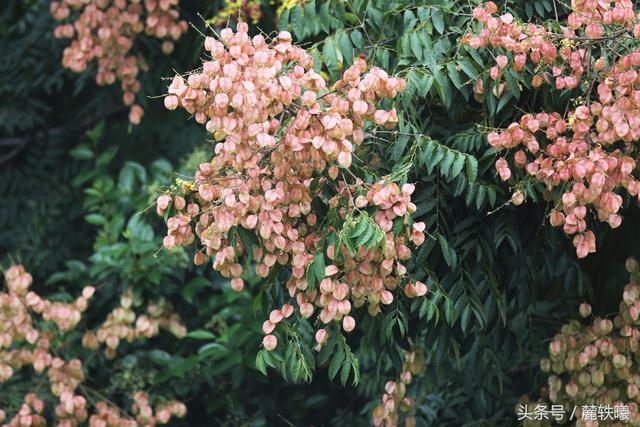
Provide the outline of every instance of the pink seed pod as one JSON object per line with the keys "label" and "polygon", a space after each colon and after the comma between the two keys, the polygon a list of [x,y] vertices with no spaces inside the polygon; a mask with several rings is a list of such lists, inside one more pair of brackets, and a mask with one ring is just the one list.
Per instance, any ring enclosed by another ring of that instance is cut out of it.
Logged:
{"label": "pink seed pod", "polygon": [[300,312],[303,317],[308,318],[313,314],[314,308],[313,310],[313,305],[309,303],[304,303],[300,305]]}
{"label": "pink seed pod", "polygon": [[356,323],[354,318],[350,316],[345,316],[343,319],[343,324],[342,322],[343,329],[347,332],[351,332],[355,327]]}
{"label": "pink seed pod", "polygon": [[392,293],[387,290],[383,290],[381,294],[380,300],[383,304],[388,305],[392,303],[394,298]]}
{"label": "pink seed pod", "polygon": [[241,292],[244,288],[244,283],[243,279],[237,277],[231,280],[231,287],[234,291],[239,292]]}
{"label": "pink seed pod", "polygon": [[284,317],[285,318],[286,318],[290,317],[293,313],[294,309],[292,305],[288,304],[284,304],[281,309],[281,312]]}
{"label": "pink seed pod", "polygon": [[415,284],[415,291],[417,296],[422,297],[420,296],[424,296],[427,294],[428,290],[427,286],[423,282],[417,281]]}
{"label": "pink seed pod", "polygon": [[95,293],[95,287],[91,286],[87,286],[83,288],[82,292],[82,296],[86,299],[91,299],[92,297]]}
{"label": "pink seed pod", "polygon": [[270,314],[269,319],[272,323],[276,324],[283,320],[284,317],[281,311],[282,310],[272,310]]}
{"label": "pink seed pod", "polygon": [[570,383],[565,386],[565,390],[567,394],[571,397],[575,397],[578,393],[579,389],[577,384],[573,383]]}
{"label": "pink seed pod", "polygon": [[277,325],[268,320],[266,320],[263,324],[262,329],[265,334],[271,334],[275,328],[276,326]]}
{"label": "pink seed pod", "polygon": [[586,318],[590,316],[591,314],[591,307],[590,305],[586,303],[582,303],[579,308],[580,315],[584,318]]}
{"label": "pink seed pod", "polygon": [[318,330],[315,335],[316,342],[321,345],[325,343],[328,337],[328,334],[326,330],[324,329],[318,329]]}
{"label": "pink seed pod", "polygon": [[512,194],[511,200],[513,204],[517,206],[521,205],[524,201],[525,197],[524,193],[522,191],[518,190]]}
{"label": "pink seed pod", "polygon": [[269,334],[264,337],[262,342],[264,347],[267,351],[271,351],[275,349],[277,345],[277,338],[273,335]]}

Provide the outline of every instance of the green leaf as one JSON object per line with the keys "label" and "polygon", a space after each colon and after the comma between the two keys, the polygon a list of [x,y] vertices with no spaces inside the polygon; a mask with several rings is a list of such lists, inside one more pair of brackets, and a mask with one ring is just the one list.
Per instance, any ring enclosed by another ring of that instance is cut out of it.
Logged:
{"label": "green leaf", "polygon": [[476,196],[476,206],[478,210],[480,210],[483,204],[486,193],[486,189],[484,186],[480,186],[478,189]]}
{"label": "green leaf", "polygon": [[221,359],[227,357],[230,353],[229,349],[223,345],[215,342],[211,342],[202,346],[198,351],[198,356],[203,359],[205,358],[209,360],[209,361]]}
{"label": "green leaf", "polygon": [[459,71],[458,71],[455,63],[451,62],[450,61],[447,65],[448,74],[449,78],[453,83],[455,87],[459,89],[463,86],[460,78]]}
{"label": "green leaf", "polygon": [[204,340],[215,339],[215,335],[212,333],[208,331],[204,330],[196,330],[189,332],[187,335],[188,337],[200,340]]}
{"label": "green leaf", "polygon": [[338,45],[341,53],[347,65],[353,64],[353,49],[350,38],[346,32],[342,32],[338,37]]}
{"label": "green leaf", "polygon": [[369,223],[367,228],[365,232],[362,236],[359,237],[355,244],[356,247],[365,246],[375,234],[376,230],[376,228],[373,224]]}
{"label": "green leaf", "polygon": [[245,248],[245,250],[250,251],[256,244],[257,246],[258,241],[254,233],[242,227],[237,227],[236,230]]}
{"label": "green leaf", "polygon": [[448,78],[441,72],[440,66],[436,66],[432,71],[436,82],[436,87],[443,104],[446,108],[450,108],[452,100],[452,92],[450,82]]}
{"label": "green leaf", "polygon": [[322,248],[315,253],[313,263],[314,272],[318,282],[322,281],[325,276],[325,268],[326,268],[324,256]]}
{"label": "green leaf", "polygon": [[420,142],[422,147],[421,158],[423,164],[429,164],[435,148],[436,148],[436,144],[432,140],[428,138],[422,138]]}
{"label": "green leaf", "polygon": [[264,358],[264,354],[265,350],[260,350],[257,355],[255,365],[256,363],[256,367],[263,375],[267,376],[267,367]]}
{"label": "green leaf", "polygon": [[409,9],[408,9],[404,11],[403,22],[403,27],[405,32],[412,30],[416,23],[416,18],[413,12]]}
{"label": "green leaf", "polygon": [[307,268],[306,272],[306,276],[307,284],[308,288],[311,289],[315,288],[316,283],[316,279],[315,268],[313,261]]}
{"label": "green leaf", "polygon": [[92,150],[86,146],[78,146],[70,151],[69,153],[74,159],[79,160],[87,160],[93,158],[94,154]]}
{"label": "green leaf", "polygon": [[511,70],[505,72],[504,75],[506,81],[511,95],[517,100],[518,100],[520,96],[520,92],[519,83],[515,73]]}
{"label": "green leaf", "polygon": [[467,177],[470,182],[474,182],[476,180],[478,171],[478,164],[477,160],[474,156],[468,155],[470,156],[466,156],[466,173]]}
{"label": "green leaf", "polygon": [[304,35],[305,25],[303,14],[303,9],[297,4],[290,12],[290,19],[292,27],[294,34],[298,40],[302,39]]}
{"label": "green leaf", "polygon": [[346,384],[348,380],[351,369],[351,364],[349,360],[345,360],[343,363],[341,374],[341,381],[342,385],[346,385]]}
{"label": "green leaf", "polygon": [[455,158],[455,159],[451,168],[451,178],[455,178],[456,177],[461,173],[464,168],[466,162],[466,158],[467,156],[461,153],[456,153]]}
{"label": "green leaf", "polygon": [[335,70],[337,66],[338,62],[337,51],[335,43],[333,37],[329,37],[324,41],[323,48],[323,53],[324,61],[330,70]]}
{"label": "green leaf", "polygon": [[444,158],[440,164],[440,171],[442,175],[448,175],[450,170],[450,168],[455,158],[456,154],[456,152],[448,148],[445,148],[445,154]]}
{"label": "green leaf", "polygon": [[172,359],[171,355],[165,351],[157,349],[156,349],[149,351],[148,355],[151,360],[159,364],[166,364],[171,363]]}
{"label": "green leaf", "polygon": [[432,17],[432,22],[434,26],[434,27],[438,33],[443,34],[444,32],[445,25],[444,24],[444,16],[442,10],[438,9],[433,12]]}
{"label": "green leaf", "polygon": [[445,261],[449,267],[453,267],[453,260],[451,254],[451,249],[448,242],[445,237],[441,234],[438,234],[438,241]]}
{"label": "green leaf", "polygon": [[392,160],[396,161],[400,159],[400,158],[404,152],[406,147],[409,140],[409,136],[407,135],[401,135],[395,142],[393,146],[392,157],[391,155]]}
{"label": "green leaf", "polygon": [[458,65],[461,69],[469,78],[470,79],[474,81],[478,78],[479,74],[474,65],[469,61],[465,59],[458,62]]}
{"label": "green leaf", "polygon": [[103,225],[107,223],[107,218],[101,214],[93,213],[94,214],[89,214],[85,216],[85,220],[89,223],[93,225]]}
{"label": "green leaf", "polygon": [[358,221],[353,231],[350,235],[351,238],[356,238],[361,235],[366,231],[369,224],[368,217],[368,216],[365,211],[358,217]]}
{"label": "green leaf", "polygon": [[362,34],[360,30],[356,29],[352,31],[351,30],[350,37],[354,47],[361,49],[364,45],[364,39]]}
{"label": "green leaf", "polygon": [[344,351],[338,351],[333,357],[330,364],[328,372],[329,377],[332,381],[334,379],[343,362],[345,358],[345,354]]}
{"label": "green leaf", "polygon": [[423,56],[423,49],[421,41],[419,36],[416,32],[412,32],[410,35],[410,41],[411,49],[414,55],[418,60],[422,60]]}
{"label": "green leaf", "polygon": [[433,170],[440,162],[443,158],[445,154],[445,149],[438,144],[433,143],[436,145],[436,148],[428,163],[428,171],[430,174]]}

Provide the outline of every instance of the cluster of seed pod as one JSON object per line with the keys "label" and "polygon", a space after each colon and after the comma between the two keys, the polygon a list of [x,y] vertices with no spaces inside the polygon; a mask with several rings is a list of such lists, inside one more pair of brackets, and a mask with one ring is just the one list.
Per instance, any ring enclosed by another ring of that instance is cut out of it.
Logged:
{"label": "cluster of seed pod", "polygon": [[[29,290],[33,280],[31,275],[19,264],[5,270],[4,275],[8,293],[0,292],[0,384],[9,381],[15,371],[30,365],[36,373],[45,374],[50,386],[50,393],[54,398],[51,403],[57,427],[73,427],[87,423],[91,427],[149,427],[167,423],[172,416],[183,416],[187,410],[181,402],[171,401],[152,410],[149,405],[149,399],[145,393],[139,392],[134,397],[133,418],[111,404],[103,401],[96,403],[97,414],[90,415],[87,399],[81,393],[85,377],[84,367],[81,360],[74,358],[67,360],[54,354],[54,348],[60,345],[59,336],[73,329],[78,323],[95,291],[93,287],[85,287],[74,303],[68,304],[50,301]],[[25,395],[24,403],[11,419],[3,425],[13,427],[25,427],[44,426],[48,425],[45,407],[49,399],[45,399],[32,392]],[[149,318],[164,327],[172,327],[184,336],[184,327],[168,312],[172,309],[164,302],[156,306],[150,306],[148,310]],[[0,408],[0,424],[7,418],[6,412]],[[148,333],[148,328],[141,328],[141,333]],[[49,326],[55,324],[57,331]],[[41,315],[42,321],[38,319],[36,315]]]}
{"label": "cluster of seed pod", "polygon": [[134,298],[131,292],[125,292],[120,299],[120,306],[113,310],[102,324],[95,332],[91,331],[86,333],[83,338],[83,345],[88,348],[97,349],[100,344],[106,344],[105,353],[108,358],[114,358],[117,354],[117,349],[121,341],[125,340],[129,342],[142,338],[150,338],[159,334],[161,328],[169,331],[175,336],[179,338],[186,336],[187,331],[178,314],[174,313],[171,303],[162,298],[157,304],[148,304],[146,308],[146,314],[137,314],[134,310],[134,305],[140,305],[141,301],[134,303]]}
{"label": "cluster of seed pod", "polygon": [[[631,0],[609,1],[574,1],[564,34],[553,34],[540,25],[519,23],[509,13],[496,17],[497,6],[491,1],[474,9],[474,18],[483,25],[478,34],[465,36],[464,41],[474,48],[490,48],[496,51],[496,64],[490,71],[491,78],[498,82],[510,68],[523,78],[528,78],[535,89],[545,82],[554,82],[556,90],[575,89],[585,79],[592,81],[594,99],[577,99],[576,106],[565,116],[557,112],[527,113],[503,130],[491,132],[486,136],[492,146],[508,153],[496,161],[496,168],[502,180],[512,180],[512,168],[521,169],[546,187],[545,198],[554,199],[555,206],[550,215],[550,224],[562,227],[567,234],[572,235],[577,256],[581,258],[596,251],[596,236],[586,227],[589,211],[599,220],[616,229],[623,220],[618,211],[622,204],[621,189],[640,200],[640,183],[633,175],[638,154],[637,145],[640,133],[640,50],[613,51],[609,58],[594,56],[592,46],[599,45],[605,50],[611,33],[629,33],[633,37],[640,38],[640,13],[636,15]],[[480,79],[476,84],[475,91],[480,97],[485,89]],[[496,84],[498,98],[504,90],[505,82]],[[534,65],[532,76],[525,67],[528,62]],[[523,195],[519,191],[520,204]]]}
{"label": "cluster of seed pod", "polygon": [[[574,407],[576,411],[573,415],[577,427],[595,427],[605,425],[621,426],[625,425],[640,426],[640,373],[638,362],[640,358],[640,270],[637,260],[628,259],[625,266],[630,274],[630,282],[625,286],[618,312],[613,319],[592,316],[591,306],[585,303],[581,304],[579,310],[582,317],[591,320],[587,326],[574,319],[564,326],[549,344],[549,357],[540,361],[542,371],[549,373],[548,386],[544,391],[543,398],[553,405],[562,405],[567,420]],[[628,408],[629,420],[623,420],[612,418],[594,420],[583,416],[582,411],[589,406]],[[527,420],[526,426],[548,426],[550,421],[540,420]]]}
{"label": "cluster of seed pod", "polygon": [[[382,181],[369,185],[358,178],[344,175],[352,163],[354,151],[365,139],[364,126],[395,127],[399,120],[395,109],[378,109],[376,104],[384,98],[392,98],[405,87],[405,82],[375,67],[371,69],[358,57],[331,89],[323,77],[313,70],[313,59],[305,50],[293,45],[289,32],[282,32],[270,43],[261,35],[249,38],[247,25],[239,22],[236,33],[227,27],[220,32],[220,40],[207,36],[204,48],[212,58],[204,61],[201,70],[184,77],[176,76],[169,87],[164,105],[169,109],[184,108],[211,133],[217,142],[212,160],[200,165],[193,182],[183,183],[177,194],[164,194],[157,199],[157,212],[162,215],[169,211],[164,247],[191,244],[197,239],[202,248],[195,254],[194,263],[201,264],[211,257],[214,269],[230,279],[232,288],[240,292],[244,287],[242,257],[249,254],[256,265],[256,275],[266,278],[275,268],[282,266],[290,269],[290,278],[285,285],[303,317],[311,317],[317,306],[321,323],[341,321],[345,331],[354,330],[355,319],[348,315],[353,307],[366,305],[370,314],[377,315],[381,304],[389,304],[394,300],[393,291],[405,281],[406,269],[403,262],[411,257],[410,245],[420,246],[424,241],[425,223],[411,223],[411,214],[417,209],[410,199],[415,187]],[[323,188],[336,194],[325,203],[344,221],[360,212],[367,212],[373,222],[369,232],[376,230],[383,244],[372,247],[347,248],[346,244],[323,244],[324,237],[338,230],[326,221],[319,221],[311,206],[312,201],[323,194]],[[293,313],[293,305],[287,304],[281,309],[273,311],[264,325],[264,345],[269,351],[277,346],[277,337],[273,334],[276,324]],[[318,253],[328,260],[318,287],[308,286],[307,272]],[[425,284],[417,283],[406,288],[406,296],[424,296],[427,291]],[[249,251],[238,232],[240,228],[255,236],[257,243]],[[402,226],[394,232],[395,223]]]}
{"label": "cluster of seed pod", "polygon": [[138,124],[144,112],[141,106],[135,103],[135,95],[140,89],[139,72],[146,67],[144,59],[131,52],[136,38],[141,33],[164,40],[162,47],[163,53],[171,53],[174,47],[174,43],[188,28],[186,21],[180,21],[177,9],[178,0],[56,0],[51,3],[50,9],[55,19],[64,22],[56,27],[54,35],[59,38],[73,38],[70,45],[64,49],[63,65],[75,72],[84,72],[93,61],[97,63],[96,82],[101,85],[113,84],[118,79],[124,93],[123,103],[130,108],[129,118],[131,123]]}
{"label": "cluster of seed pod", "polygon": [[[410,350],[404,352],[402,370],[397,381],[388,381],[385,385],[385,391],[382,397],[382,403],[374,408],[373,413],[373,424],[377,427],[398,427],[401,412],[409,412],[415,403],[414,399],[406,396],[407,392],[407,386],[412,382],[414,375],[420,375],[424,372],[425,362],[423,352],[415,347]],[[416,421],[413,416],[409,415],[404,418],[404,427],[415,427]]]}

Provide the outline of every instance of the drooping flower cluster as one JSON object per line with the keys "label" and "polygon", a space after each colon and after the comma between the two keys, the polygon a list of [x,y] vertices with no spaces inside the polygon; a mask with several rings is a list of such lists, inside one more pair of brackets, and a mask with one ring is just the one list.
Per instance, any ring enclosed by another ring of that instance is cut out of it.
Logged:
{"label": "drooping flower cluster", "polygon": [[[640,197],[640,184],[633,174],[638,156],[637,143],[640,139],[640,50],[622,51],[612,48],[613,56],[607,60],[604,55],[608,42],[613,38],[625,35],[640,38],[640,25],[629,0],[597,2],[572,1],[573,12],[568,18],[568,27],[564,34],[554,34],[537,25],[519,23],[509,14],[494,16],[497,7],[491,2],[474,10],[474,16],[483,26],[479,34],[465,37],[465,41],[475,48],[490,46],[497,51],[496,64],[490,71],[491,79],[498,81],[509,67],[524,77],[527,63],[533,64],[532,87],[539,87],[542,83],[555,81],[555,89],[575,89],[584,81],[586,98],[576,98],[576,105],[564,116],[558,112],[527,113],[506,129],[488,133],[488,142],[497,149],[508,151],[508,157],[500,157],[496,162],[496,168],[503,181],[511,179],[513,168],[521,169],[536,181],[544,184],[549,197],[554,199],[556,205],[550,214],[550,222],[574,237],[573,241],[578,257],[584,257],[596,250],[595,236],[587,227],[589,210],[600,220],[615,228],[623,222],[619,212],[623,202],[619,190],[624,189],[633,197]],[[499,97],[504,90],[506,82],[499,82],[494,93]],[[474,89],[480,96],[484,90],[480,80]],[[604,56],[596,57],[598,51]]]}
{"label": "drooping flower cluster", "polygon": [[134,310],[134,305],[140,305],[141,302],[134,304],[134,298],[131,292],[125,292],[120,299],[120,306],[114,309],[107,317],[106,321],[100,326],[96,332],[87,332],[83,338],[83,346],[95,349],[101,344],[106,344],[105,354],[109,358],[115,358],[118,346],[123,339],[129,342],[142,338],[150,338],[159,334],[161,328],[169,331],[178,338],[186,337],[186,328],[182,323],[179,316],[173,312],[173,306],[167,301],[162,299],[156,304],[147,305],[145,314],[138,315]]}
{"label": "drooping flower cluster", "polygon": [[[414,348],[403,353],[403,361],[402,370],[397,381],[388,381],[385,385],[385,391],[382,398],[382,403],[373,409],[373,424],[377,427],[397,427],[399,422],[399,416],[401,412],[407,412],[414,406],[415,400],[406,396],[407,386],[412,382],[414,375],[421,375],[424,371],[425,362],[423,352]],[[404,427],[414,427],[416,423],[414,416],[407,416],[404,421]]]}
{"label": "drooping flower cluster", "polygon": [[[410,215],[417,209],[411,201],[414,185],[379,182],[368,185],[349,171],[355,151],[365,138],[365,125],[377,125],[393,128],[399,120],[395,109],[386,110],[375,107],[380,99],[393,97],[406,86],[404,80],[389,76],[379,68],[368,68],[364,60],[358,58],[331,89],[322,76],[313,70],[313,59],[306,51],[292,44],[290,33],[282,32],[269,44],[260,34],[250,39],[247,25],[239,22],[236,34],[229,28],[220,31],[221,41],[207,36],[205,47],[212,57],[203,63],[202,71],[173,78],[164,105],[171,110],[181,106],[205,126],[217,142],[212,160],[200,165],[193,182],[181,182],[181,194],[159,196],[156,209],[161,216],[170,210],[165,248],[191,244],[197,239],[202,248],[196,253],[194,263],[201,264],[212,257],[214,269],[230,279],[232,288],[240,292],[244,288],[242,258],[248,256],[256,265],[257,275],[266,278],[280,265],[291,271],[286,287],[297,303],[301,316],[309,318],[318,308],[320,322],[341,321],[346,332],[355,328],[355,320],[349,314],[353,308],[367,304],[369,313],[378,314],[380,304],[389,304],[394,300],[393,292],[404,280],[406,269],[402,262],[411,256],[410,244],[419,245],[424,242],[424,223],[411,223]],[[378,232],[381,245],[349,247],[338,237],[343,230],[339,225],[366,213],[371,219],[369,233]],[[293,313],[293,305],[287,304],[273,311],[263,326],[265,348],[271,350],[277,346],[277,337],[272,334],[277,324]],[[334,219],[319,218],[311,205],[317,199],[336,214]],[[409,285],[406,292],[408,296],[426,295],[427,289],[423,283]],[[309,271],[323,270],[316,276],[320,284],[309,283]],[[401,226],[394,232],[394,224]]]}
{"label": "drooping flower cluster", "polygon": [[[32,276],[20,265],[8,268],[4,275],[8,292],[0,294],[0,383],[10,380],[15,371],[31,365],[35,372],[45,374],[49,381],[51,394],[58,399],[53,409],[58,426],[73,427],[88,422],[89,427],[148,427],[168,422],[172,416],[183,416],[186,410],[181,402],[171,401],[152,410],[145,393],[141,392],[134,396],[135,404],[132,409],[135,416],[135,420],[109,403],[102,401],[96,404],[97,414],[90,415],[87,399],[82,392],[85,375],[82,362],[78,359],[66,360],[56,354],[58,335],[69,331],[77,325],[95,291],[93,287],[85,287],[80,297],[70,304],[48,301],[29,289],[32,283]],[[46,426],[45,409],[46,401],[33,392],[26,394],[22,406],[4,426]],[[6,419],[7,413],[0,408],[0,423]],[[55,325],[57,330],[47,327],[47,323]],[[44,323],[40,323],[35,315],[40,315]]]}
{"label": "drooping flower cluster", "polygon": [[141,106],[135,103],[135,95],[140,89],[138,74],[145,66],[143,58],[135,55],[132,50],[136,37],[141,33],[163,40],[162,51],[168,54],[174,49],[174,43],[188,28],[186,21],[181,21],[176,7],[179,0],[58,0],[51,3],[50,9],[56,20],[64,22],[55,28],[54,35],[58,38],[72,38],[71,44],[64,49],[63,65],[75,72],[82,72],[95,60],[97,67],[96,82],[100,85],[112,84],[118,79],[124,93],[123,103],[130,108],[129,120],[134,124],[138,124],[144,112]]}
{"label": "drooping flower cluster", "polygon": [[[630,273],[630,283],[625,286],[622,301],[619,306],[619,311],[613,319],[594,317],[589,325],[584,325],[577,320],[573,320],[562,327],[560,331],[549,344],[549,357],[540,362],[541,370],[550,373],[545,397],[554,405],[563,405],[564,409],[577,407],[574,419],[579,427],[596,427],[600,425],[640,425],[640,372],[638,368],[638,359],[640,355],[640,271],[637,261],[629,259],[625,265]],[[584,407],[597,406],[624,409],[629,421],[621,421],[618,417],[590,420],[582,414]],[[591,307],[584,302],[580,307],[581,316],[588,319],[591,315]],[[548,425],[548,423],[530,421],[527,425]],[[564,415],[569,418],[570,412]]]}

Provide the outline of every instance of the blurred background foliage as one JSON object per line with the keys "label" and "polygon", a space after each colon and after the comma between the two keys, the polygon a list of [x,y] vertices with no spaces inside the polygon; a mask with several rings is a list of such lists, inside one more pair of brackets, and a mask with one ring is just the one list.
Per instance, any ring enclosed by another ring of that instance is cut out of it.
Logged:
{"label": "blurred background foliage", "polygon": [[[65,352],[87,354],[88,385],[124,405],[127,392],[142,385],[155,394],[185,401],[188,417],[176,423],[190,426],[223,425],[367,426],[385,382],[398,374],[401,350],[412,340],[426,351],[426,375],[412,384],[409,393],[417,398],[417,419],[420,426],[513,425],[515,402],[524,394],[535,396],[544,382],[537,365],[555,331],[587,300],[600,315],[614,311],[625,280],[624,259],[638,253],[637,206],[629,206],[622,228],[600,232],[598,253],[578,262],[570,243],[559,231],[543,225],[548,206],[529,189],[526,205],[501,207],[509,194],[494,177],[494,153],[475,123],[498,126],[510,123],[517,114],[516,101],[538,108],[566,103],[570,94],[556,99],[534,96],[527,86],[497,100],[490,93],[482,104],[472,99],[469,81],[485,74],[485,58],[457,45],[458,38],[470,28],[468,2],[436,0],[332,0],[276,3],[262,1],[262,16],[252,31],[273,32],[280,10],[280,24],[327,65],[319,70],[334,78],[358,55],[408,80],[407,90],[398,102],[402,132],[423,135],[418,139],[395,135],[371,142],[388,174],[417,184],[417,217],[438,231],[417,255],[411,267],[437,294],[423,304],[399,304],[366,323],[347,340],[360,362],[360,384],[343,386],[328,377],[326,365],[321,367],[309,384],[293,384],[270,369],[265,376],[256,369],[265,301],[254,299],[260,284],[254,277],[249,291],[238,295],[208,267],[194,268],[190,253],[160,250],[164,226],[154,211],[154,196],[181,174],[189,176],[211,149],[206,133],[185,115],[165,111],[159,98],[167,83],[163,77],[195,68],[202,50],[203,18],[212,18],[226,6],[224,1],[180,0],[180,14],[195,26],[178,42],[172,56],[162,55],[157,47],[139,42],[151,71],[143,75],[144,117],[140,126],[130,126],[116,86],[97,87],[90,72],[77,75],[61,68],[62,44],[54,38],[48,0],[6,0],[0,14],[0,261],[5,268],[12,262],[22,262],[34,276],[38,292],[47,295],[75,294],[86,283],[99,288],[85,321],[87,329],[99,325],[127,288],[150,301],[164,297],[171,301],[191,333],[180,341],[169,334],[122,345],[114,362],[80,348],[79,336],[70,336]],[[552,0],[502,2],[501,6],[524,18],[538,20],[553,16]],[[0,407],[15,409],[24,391],[39,379],[25,375],[0,386]]]}

